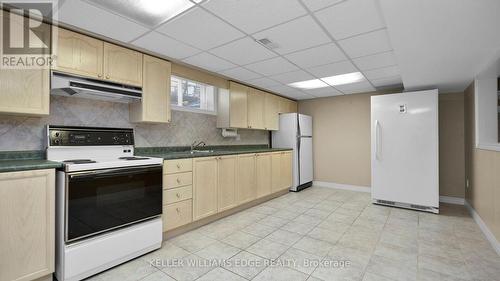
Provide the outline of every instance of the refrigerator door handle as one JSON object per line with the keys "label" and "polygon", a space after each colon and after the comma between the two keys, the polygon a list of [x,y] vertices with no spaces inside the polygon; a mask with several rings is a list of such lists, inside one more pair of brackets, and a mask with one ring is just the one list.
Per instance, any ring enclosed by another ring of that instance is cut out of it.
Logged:
{"label": "refrigerator door handle", "polygon": [[376,160],[380,160],[381,144],[381,137],[380,126],[380,122],[377,120],[375,120],[375,127],[376,149],[375,154]]}

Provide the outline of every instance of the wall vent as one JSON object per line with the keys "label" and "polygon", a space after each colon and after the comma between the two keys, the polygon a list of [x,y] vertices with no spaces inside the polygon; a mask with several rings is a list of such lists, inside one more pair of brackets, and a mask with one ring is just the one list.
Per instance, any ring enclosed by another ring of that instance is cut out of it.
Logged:
{"label": "wall vent", "polygon": [[267,38],[263,38],[255,41],[267,48],[272,50],[280,47],[279,46],[279,45],[271,41],[271,40]]}

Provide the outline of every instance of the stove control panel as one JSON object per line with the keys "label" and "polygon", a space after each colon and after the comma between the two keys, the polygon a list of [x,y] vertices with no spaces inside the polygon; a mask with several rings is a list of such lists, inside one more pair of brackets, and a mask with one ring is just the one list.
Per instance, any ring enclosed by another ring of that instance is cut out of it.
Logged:
{"label": "stove control panel", "polygon": [[115,145],[119,146],[128,145],[134,145],[134,134],[133,129],[95,128],[97,127],[80,127],[58,126],[48,126],[48,143],[49,147],[62,146],[102,146]]}

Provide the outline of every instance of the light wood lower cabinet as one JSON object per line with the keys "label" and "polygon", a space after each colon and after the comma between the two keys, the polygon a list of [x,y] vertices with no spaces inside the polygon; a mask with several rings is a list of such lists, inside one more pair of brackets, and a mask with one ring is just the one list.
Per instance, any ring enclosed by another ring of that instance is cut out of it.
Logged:
{"label": "light wood lower cabinet", "polygon": [[238,204],[246,203],[253,200],[257,197],[256,178],[256,167],[255,163],[256,159],[256,154],[245,154],[243,155],[238,155],[237,178],[237,196]]}
{"label": "light wood lower cabinet", "polygon": [[220,212],[237,206],[237,183],[236,179],[237,173],[237,164],[238,162],[236,154],[232,156],[228,156],[218,157],[218,211]]}
{"label": "light wood lower cabinet", "polygon": [[292,167],[293,163],[292,158],[292,153],[291,151],[281,152],[280,172],[281,188],[282,189],[288,189],[292,186],[293,182],[292,173]]}
{"label": "light wood lower cabinet", "polygon": [[188,200],[182,201],[167,205],[163,205],[163,230],[166,231],[174,229],[180,226],[185,225],[192,222],[192,200],[190,199]]}
{"label": "light wood lower cabinet", "polygon": [[0,247],[1,251],[0,262],[0,280],[33,280],[45,276],[54,272],[55,230],[55,171],[51,169],[5,173],[0,173]]}
{"label": "light wood lower cabinet", "polygon": [[272,190],[272,159],[271,153],[264,153],[262,154],[257,154],[256,159],[256,169],[257,191],[257,198],[259,198],[271,194]]}
{"label": "light wood lower cabinet", "polygon": [[282,153],[280,152],[273,152],[271,156],[271,174],[272,172],[271,181],[271,190],[273,193],[282,190],[282,182],[283,182],[281,178],[281,164],[282,166],[281,160],[282,156],[281,158]]}
{"label": "light wood lower cabinet", "polygon": [[217,199],[218,177],[217,157],[207,157],[205,158],[195,158],[193,161],[193,214],[193,220],[198,220],[217,213],[218,211]]}

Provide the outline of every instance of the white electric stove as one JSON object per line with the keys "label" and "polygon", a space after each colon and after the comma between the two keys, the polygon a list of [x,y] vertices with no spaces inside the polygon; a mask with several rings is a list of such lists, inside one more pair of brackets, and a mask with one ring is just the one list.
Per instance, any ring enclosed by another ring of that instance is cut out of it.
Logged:
{"label": "white electric stove", "polygon": [[59,281],[68,280],[80,280],[161,247],[162,237],[162,158],[134,156],[134,131],[129,129],[53,126],[48,126],[47,133],[48,144],[47,151],[47,159],[64,163],[64,168],[56,172],[56,276]]}

